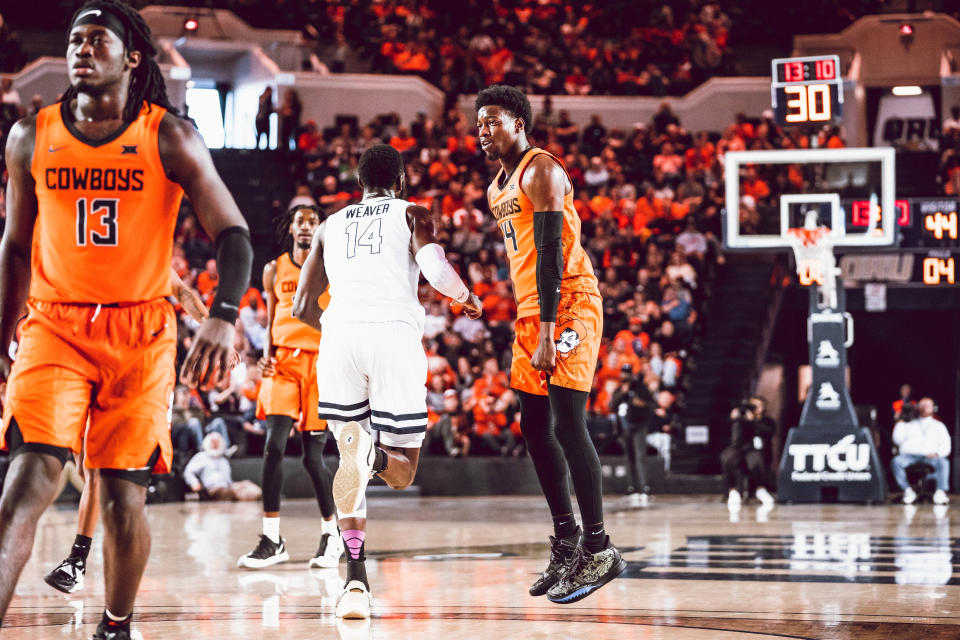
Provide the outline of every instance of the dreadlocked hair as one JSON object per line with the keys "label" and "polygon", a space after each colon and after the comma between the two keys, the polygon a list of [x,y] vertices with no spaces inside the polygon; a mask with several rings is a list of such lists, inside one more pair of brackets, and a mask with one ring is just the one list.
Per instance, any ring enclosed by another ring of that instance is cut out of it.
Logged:
{"label": "dreadlocked hair", "polygon": [[275,231],[275,244],[286,249],[288,244],[292,242],[292,236],[289,232],[289,228],[297,211],[305,210],[315,213],[321,221],[324,217],[320,208],[314,205],[300,204],[292,207],[283,213],[276,216],[273,220],[276,226]]}
{"label": "dreadlocked hair", "polygon": [[[138,11],[129,5],[118,0],[88,0],[74,14],[70,21],[71,25],[81,13],[89,9],[101,8],[115,15],[124,25],[127,31],[124,43],[125,51],[139,51],[142,55],[140,64],[132,70],[126,103],[122,113],[122,119],[129,123],[137,119],[144,103],[160,106],[175,115],[180,116],[179,110],[171,104],[167,94],[165,81],[155,57],[159,51],[153,43],[151,30]],[[70,86],[63,94],[61,101],[69,103],[79,94],[75,86]]]}

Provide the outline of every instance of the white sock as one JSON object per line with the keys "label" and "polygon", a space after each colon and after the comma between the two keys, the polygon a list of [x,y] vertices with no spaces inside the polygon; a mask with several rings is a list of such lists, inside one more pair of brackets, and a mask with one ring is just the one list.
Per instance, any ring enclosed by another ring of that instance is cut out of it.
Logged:
{"label": "white sock", "polygon": [[104,609],[105,614],[111,621],[118,622],[124,622],[129,616],[118,617],[113,614],[108,610]]}
{"label": "white sock", "polygon": [[263,517],[262,531],[263,535],[267,536],[270,540],[276,544],[279,544],[280,540],[280,517]]}
{"label": "white sock", "polygon": [[321,534],[329,534],[333,536],[339,536],[339,531],[336,518],[332,517],[328,520],[321,519]]}

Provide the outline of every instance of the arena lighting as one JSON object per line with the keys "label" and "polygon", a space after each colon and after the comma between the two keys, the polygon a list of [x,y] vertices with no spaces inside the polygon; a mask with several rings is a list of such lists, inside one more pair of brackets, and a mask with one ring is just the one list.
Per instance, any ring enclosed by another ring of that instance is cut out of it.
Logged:
{"label": "arena lighting", "polygon": [[901,23],[898,28],[901,35],[904,36],[909,36],[913,35],[913,27],[908,23]]}
{"label": "arena lighting", "polygon": [[896,86],[892,88],[893,95],[900,96],[911,96],[920,95],[922,91],[921,87],[914,85],[907,86]]}
{"label": "arena lighting", "polygon": [[184,22],[183,26],[184,30],[189,31],[193,31],[197,30],[198,26],[198,22],[195,18],[187,18]]}

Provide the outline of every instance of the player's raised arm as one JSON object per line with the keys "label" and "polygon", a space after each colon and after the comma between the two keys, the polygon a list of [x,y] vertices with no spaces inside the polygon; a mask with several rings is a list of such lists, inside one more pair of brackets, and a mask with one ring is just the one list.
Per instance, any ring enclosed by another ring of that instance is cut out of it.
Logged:
{"label": "player's raised arm", "polygon": [[439,244],[435,235],[434,226],[428,210],[418,205],[411,205],[407,210],[408,223],[412,231],[411,250],[424,276],[434,289],[464,306],[465,313],[472,318],[479,318],[482,313],[482,306],[478,297],[471,292],[446,258],[443,247]]}
{"label": "player's raised arm", "polygon": [[198,293],[192,288],[186,285],[174,269],[171,268],[171,285],[174,296],[189,316],[198,322],[205,320],[209,315],[208,311]]}
{"label": "player's raised arm", "polygon": [[564,197],[568,187],[566,173],[555,161],[546,156],[540,155],[531,162],[522,178],[521,188],[530,199],[534,207],[533,218],[534,242],[537,254],[536,265],[536,281],[540,307],[540,328],[538,345],[531,357],[531,365],[539,371],[550,371],[556,366],[556,346],[554,342],[554,333],[560,298],[562,275],[564,270],[562,240]]}
{"label": "player's raised arm", "polygon": [[232,196],[219,176],[208,150],[196,129],[187,121],[168,114],[162,120],[159,130],[159,150],[164,169],[169,178],[180,185],[193,204],[201,224],[215,243],[219,281],[209,318],[203,322],[185,359],[181,373],[186,383],[194,385],[209,383],[216,373],[217,382],[225,380],[229,373],[229,365],[240,301],[248,286],[253,253],[248,228]]}
{"label": "player's raised arm", "polygon": [[320,317],[323,312],[318,303],[319,298],[327,289],[329,282],[323,260],[323,238],[326,225],[324,220],[314,234],[309,255],[302,266],[299,280],[293,303],[293,315],[301,321],[319,330],[321,329]]}
{"label": "player's raised arm", "polygon": [[36,135],[35,118],[31,116],[16,123],[9,134],[5,152],[5,159],[9,174],[6,196],[6,227],[0,246],[0,380],[5,380],[9,376],[11,363],[8,354],[8,346],[13,338],[17,322],[22,315],[30,284],[32,238],[38,210],[34,180],[30,172]]}

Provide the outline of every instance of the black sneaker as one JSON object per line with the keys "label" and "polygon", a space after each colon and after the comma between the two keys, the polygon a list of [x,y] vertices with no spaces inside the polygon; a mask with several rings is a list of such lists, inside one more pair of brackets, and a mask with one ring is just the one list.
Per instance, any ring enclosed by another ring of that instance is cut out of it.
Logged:
{"label": "black sneaker", "polygon": [[570,537],[558,539],[552,536],[548,537],[551,545],[550,558],[548,566],[528,591],[531,596],[542,596],[559,581],[566,567],[573,559],[582,537],[581,529],[577,527],[576,533]]}
{"label": "black sneaker", "polygon": [[50,586],[64,593],[72,593],[81,589],[84,583],[85,569],[85,560],[77,557],[67,557],[63,562],[50,572],[44,576],[44,581]]}
{"label": "black sneaker", "polygon": [[256,549],[240,558],[237,563],[239,567],[251,569],[260,569],[284,562],[290,559],[285,547],[284,540],[281,536],[279,543],[274,543],[270,538],[265,535],[261,535]]}
{"label": "black sneaker", "polygon": [[[131,640],[134,638],[129,629],[129,623],[114,627],[107,622],[101,621],[98,626],[91,640]],[[135,637],[140,638],[139,632]]]}
{"label": "black sneaker", "polygon": [[578,548],[575,558],[556,584],[548,590],[547,597],[551,602],[563,604],[572,603],[584,598],[620,575],[626,568],[626,563],[617,549],[606,538],[606,548],[596,553],[590,553],[582,544]]}

